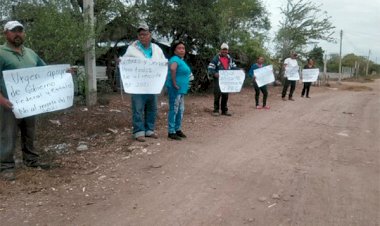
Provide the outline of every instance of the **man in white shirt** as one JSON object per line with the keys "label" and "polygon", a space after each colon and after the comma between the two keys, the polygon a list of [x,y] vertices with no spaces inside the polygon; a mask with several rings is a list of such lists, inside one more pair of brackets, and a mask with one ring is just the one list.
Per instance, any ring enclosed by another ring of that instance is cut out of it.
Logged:
{"label": "man in white shirt", "polygon": [[290,84],[290,90],[288,99],[292,101],[295,101],[292,97],[296,86],[296,81],[299,80],[299,73],[298,75],[299,68],[297,60],[297,53],[293,52],[294,53],[291,53],[290,57],[285,59],[284,64],[285,73],[284,74],[284,78],[285,80],[282,92],[282,100],[286,101],[286,96],[287,90]]}

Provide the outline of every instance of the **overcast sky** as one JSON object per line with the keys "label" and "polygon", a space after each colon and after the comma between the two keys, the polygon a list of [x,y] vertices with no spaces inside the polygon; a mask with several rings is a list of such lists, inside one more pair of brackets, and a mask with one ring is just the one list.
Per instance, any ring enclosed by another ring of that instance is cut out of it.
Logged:
{"label": "overcast sky", "polygon": [[[326,54],[339,53],[339,37],[340,30],[343,30],[342,54],[343,56],[350,53],[367,57],[370,49],[371,51],[370,58],[373,62],[380,63],[380,0],[361,0],[357,1],[353,0],[311,0],[318,5],[322,3],[321,10],[326,11],[331,18],[330,20],[335,27],[335,32],[334,36],[338,42],[333,44],[322,41],[318,45],[324,49]],[[274,36],[274,33],[278,30],[279,22],[282,18],[279,7],[285,7],[287,0],[262,0],[262,1],[270,13],[270,17],[272,25],[271,35]]]}

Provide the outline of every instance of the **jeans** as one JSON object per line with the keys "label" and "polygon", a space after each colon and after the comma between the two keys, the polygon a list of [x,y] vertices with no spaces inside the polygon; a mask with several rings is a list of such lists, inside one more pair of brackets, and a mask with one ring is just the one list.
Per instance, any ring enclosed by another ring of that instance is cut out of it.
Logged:
{"label": "jeans", "polygon": [[150,136],[154,133],[155,125],[155,121],[157,113],[157,95],[153,94],[132,94],[132,112],[133,134],[134,137],[146,136]]}
{"label": "jeans", "polygon": [[256,82],[257,81],[253,81],[253,85],[255,90],[255,103],[257,107],[259,105],[259,101],[260,89],[263,94],[263,107],[267,106],[266,105],[266,103],[268,95],[267,87],[266,85],[259,87],[258,86]]}
{"label": "jeans", "polygon": [[284,98],[286,96],[287,90],[290,84],[290,86],[291,86],[289,94],[289,99],[292,98],[296,85],[296,81],[292,80],[288,80],[288,78],[285,78],[285,81],[282,92],[282,98]]}
{"label": "jeans", "polygon": [[309,93],[311,84],[311,82],[304,82],[304,84],[301,95],[304,96],[306,92],[306,97],[309,97]]}
{"label": "jeans", "polygon": [[0,170],[11,169],[15,169],[15,162],[14,157],[18,128],[21,132],[21,145],[23,161],[25,164],[36,162],[39,156],[35,152],[34,148],[35,132],[35,123],[36,121],[34,116],[28,117],[21,119],[16,119],[12,111],[4,108],[0,106]]}
{"label": "jeans", "polygon": [[[228,93],[222,93],[219,86],[219,79],[215,78],[214,79],[214,112],[219,112],[219,103],[221,102],[221,109],[222,113],[226,113],[228,110],[227,104],[228,100]],[[221,101],[220,100],[221,98]]]}
{"label": "jeans", "polygon": [[183,115],[185,107],[184,102],[184,94],[179,94],[177,89],[171,87],[169,88],[168,89],[169,102],[168,123],[168,133],[171,134],[176,133],[176,132],[181,130]]}

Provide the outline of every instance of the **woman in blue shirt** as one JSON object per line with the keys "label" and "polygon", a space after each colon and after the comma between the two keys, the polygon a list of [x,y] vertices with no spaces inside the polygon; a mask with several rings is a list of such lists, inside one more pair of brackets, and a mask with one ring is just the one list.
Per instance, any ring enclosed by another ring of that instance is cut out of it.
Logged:
{"label": "woman in blue shirt", "polygon": [[185,44],[181,41],[175,41],[172,46],[172,50],[174,54],[169,61],[169,70],[167,79],[166,86],[168,90],[169,102],[168,125],[168,138],[176,140],[181,140],[181,138],[186,138],[186,136],[181,129],[184,110],[184,95],[187,94],[189,86],[189,81],[191,72],[190,68],[184,60],[184,57],[186,53]]}
{"label": "woman in blue shirt", "polygon": [[[266,105],[266,103],[268,95],[267,87],[266,85],[259,87],[256,81],[254,74],[254,70],[261,68],[265,66],[264,61],[265,61],[264,57],[260,56],[259,56],[256,63],[252,65],[248,73],[249,77],[251,77],[253,80],[253,84],[255,91],[255,99],[256,109],[264,109],[269,110],[270,108],[270,107]],[[262,108],[259,104],[259,101],[260,89],[263,94],[263,105]]]}

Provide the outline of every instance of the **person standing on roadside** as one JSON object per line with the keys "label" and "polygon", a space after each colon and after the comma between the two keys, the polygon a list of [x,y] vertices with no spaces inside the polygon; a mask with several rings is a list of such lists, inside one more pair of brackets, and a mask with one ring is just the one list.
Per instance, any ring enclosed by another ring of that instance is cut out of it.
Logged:
{"label": "person standing on roadside", "polygon": [[1,178],[5,180],[15,180],[15,163],[14,156],[18,131],[18,128],[21,132],[21,145],[23,161],[26,166],[31,167],[39,167],[43,169],[47,169],[51,167],[50,164],[39,162],[39,156],[36,151],[34,145],[35,140],[36,120],[35,116],[25,117],[27,118],[17,119],[12,111],[12,104],[8,99],[7,93],[4,81],[3,72],[7,70],[11,70],[24,68],[28,68],[46,65],[44,61],[32,50],[24,46],[25,34],[24,27],[19,21],[8,21],[4,27],[4,34],[6,39],[6,43],[0,46],[0,170]]}
{"label": "person standing on roadside", "polygon": [[173,54],[169,61],[169,70],[166,85],[168,92],[169,101],[168,124],[168,138],[175,140],[181,140],[182,138],[186,138],[186,135],[181,131],[183,115],[185,108],[184,99],[184,95],[188,93],[190,79],[191,69],[184,60],[186,50],[184,42],[180,41],[175,41],[171,47]]}
{"label": "person standing on roadside", "polygon": [[[256,109],[265,109],[269,110],[270,108],[270,107],[266,105],[266,103],[268,95],[267,86],[265,85],[259,87],[256,81],[254,73],[254,70],[261,68],[265,66],[264,63],[265,60],[263,56],[259,56],[257,59],[256,63],[252,65],[248,73],[249,77],[253,79],[253,84],[255,91],[255,103]],[[261,106],[259,105],[259,101],[260,89],[263,94],[263,105]]]}
{"label": "person standing on roadside", "polygon": [[293,52],[290,57],[285,59],[284,64],[285,73],[284,74],[284,78],[285,80],[282,92],[282,100],[286,101],[286,96],[287,90],[290,84],[290,90],[288,99],[292,101],[294,101],[293,96],[296,86],[296,80],[289,80],[288,78],[290,75],[290,73],[295,73],[292,70],[296,69],[298,66],[297,57],[298,57],[297,53]]}
{"label": "person standing on roadside", "polygon": [[219,70],[232,70],[237,69],[236,65],[232,57],[228,54],[229,50],[229,46],[225,43],[222,43],[220,53],[213,57],[212,61],[208,64],[208,72],[212,77],[214,82],[213,87],[214,85],[214,105],[213,116],[219,116],[220,114],[219,110],[221,109],[221,114],[225,116],[233,116],[228,111],[227,103],[228,101],[228,93],[222,93],[220,89],[219,82]]}
{"label": "person standing on roadside", "polygon": [[[303,82],[303,86],[304,85],[302,90],[301,97],[305,97],[304,96],[306,93],[306,98],[310,98],[309,94],[311,83],[312,82]],[[310,58],[307,60],[307,64],[304,67],[304,69],[311,69],[315,68],[314,65],[314,60]]]}
{"label": "person standing on roadside", "polygon": [[[157,114],[157,94],[131,94],[132,109],[132,113],[133,135],[134,139],[140,142],[145,142],[145,137],[157,139],[158,137],[156,133],[154,132],[155,128],[155,122]],[[128,48],[124,56],[129,57],[143,58],[152,59],[166,59],[160,47],[157,45],[151,42],[151,33],[148,26],[143,24],[138,27],[137,32],[138,40],[134,41]]]}

